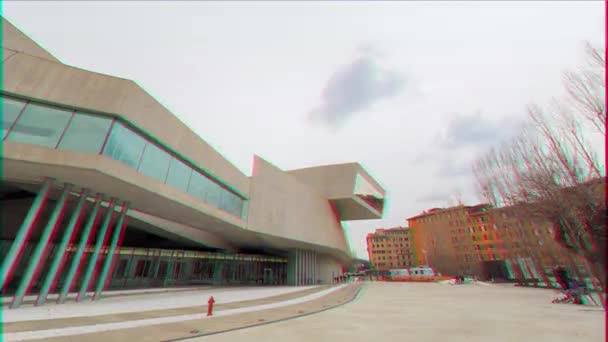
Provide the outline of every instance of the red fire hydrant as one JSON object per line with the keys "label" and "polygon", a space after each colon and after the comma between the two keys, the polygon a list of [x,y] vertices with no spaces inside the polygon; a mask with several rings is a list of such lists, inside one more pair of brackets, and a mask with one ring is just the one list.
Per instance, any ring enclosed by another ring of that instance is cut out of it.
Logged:
{"label": "red fire hydrant", "polygon": [[208,309],[207,316],[212,316],[213,309],[213,305],[215,302],[213,296],[211,296],[208,301]]}

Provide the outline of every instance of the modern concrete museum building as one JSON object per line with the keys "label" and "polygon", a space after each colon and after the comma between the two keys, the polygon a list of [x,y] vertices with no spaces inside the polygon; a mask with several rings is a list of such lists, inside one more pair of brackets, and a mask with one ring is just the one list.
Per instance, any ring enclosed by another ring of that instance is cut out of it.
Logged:
{"label": "modern concrete museum building", "polygon": [[95,299],[106,288],[147,287],[198,284],[280,284],[298,285],[331,283],[353,259],[341,221],[377,219],[383,214],[385,191],[358,163],[350,163],[284,171],[256,156],[251,177],[242,173],[132,80],[110,76],[63,64],[3,18],[2,25],[3,64],[2,97],[3,135],[1,213],[0,282],[5,294],[14,296],[12,307],[18,306],[27,294],[39,294],[36,304],[43,304],[53,292],[61,303],[68,293],[78,293],[78,300],[84,300],[93,291]]}

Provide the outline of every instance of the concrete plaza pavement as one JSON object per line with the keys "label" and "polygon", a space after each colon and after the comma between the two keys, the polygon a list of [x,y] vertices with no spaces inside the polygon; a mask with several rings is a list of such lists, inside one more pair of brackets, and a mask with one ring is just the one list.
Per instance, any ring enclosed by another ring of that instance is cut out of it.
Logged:
{"label": "concrete plaza pavement", "polygon": [[552,304],[551,300],[555,294],[553,290],[515,287],[511,285],[488,285],[476,284],[453,286],[436,283],[393,283],[375,282],[367,283],[354,301],[324,312],[261,326],[190,339],[186,341],[220,342],[225,341],[316,341],[372,341],[381,339],[415,341],[502,342],[537,341],[566,342],[596,342],[605,341],[605,313],[601,308],[566,304]]}
{"label": "concrete plaza pavement", "polygon": [[[217,298],[225,297],[223,301],[216,301],[213,317],[205,316],[207,307],[198,305],[193,307],[135,312],[127,312],[105,315],[81,315],[85,313],[91,314],[90,309],[85,310],[85,306],[95,306],[100,303],[80,303],[82,307],[78,317],[29,320],[7,323],[3,324],[3,341],[23,341],[28,340],[51,341],[88,341],[92,342],[111,341],[167,341],[213,333],[271,322],[312,313],[331,308],[351,300],[359,292],[360,284],[343,285],[335,286],[318,286],[257,289],[250,288],[249,300],[242,300],[244,295],[235,289],[215,288]],[[148,294],[149,301],[156,301],[159,296]],[[254,299],[263,293],[276,295]]]}
{"label": "concrete plaza pavement", "polygon": [[170,292],[159,292],[133,291],[128,295],[122,295],[106,296],[100,300],[95,302],[87,300],[80,303],[69,301],[61,305],[56,305],[52,302],[42,306],[24,305],[20,308],[3,310],[2,323],[50,320],[108,315],[118,315],[122,314],[185,308],[196,306],[206,306],[209,297],[213,295],[218,303],[229,303],[266,298],[315,288],[318,286],[304,286],[300,287],[282,286],[250,287],[240,286],[238,287],[206,287],[178,290]]}

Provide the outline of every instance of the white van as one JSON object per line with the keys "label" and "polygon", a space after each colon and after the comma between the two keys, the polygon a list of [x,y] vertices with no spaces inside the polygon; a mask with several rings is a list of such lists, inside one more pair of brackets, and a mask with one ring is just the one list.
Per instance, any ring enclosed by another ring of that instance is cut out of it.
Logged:
{"label": "white van", "polygon": [[415,267],[407,269],[394,269],[390,271],[391,276],[394,277],[411,276],[415,277],[419,277],[434,276],[435,274],[432,268],[430,267],[423,266],[421,267]]}

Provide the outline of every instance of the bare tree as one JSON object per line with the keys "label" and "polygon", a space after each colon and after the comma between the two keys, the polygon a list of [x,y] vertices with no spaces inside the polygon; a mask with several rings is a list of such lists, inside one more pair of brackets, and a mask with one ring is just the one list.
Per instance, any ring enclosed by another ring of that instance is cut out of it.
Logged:
{"label": "bare tree", "polygon": [[604,82],[605,58],[599,51],[587,45],[588,66],[576,72],[564,73],[565,99],[555,100],[546,108],[532,104],[528,109],[529,123],[520,136],[487,153],[475,162],[474,171],[481,195],[497,207],[512,207],[518,216],[525,219],[544,220],[552,223],[557,233],[555,238],[563,247],[586,258],[590,263],[596,276],[605,284],[606,229],[605,180],[604,166],[598,161],[593,149],[585,142],[586,133],[582,128],[585,124],[605,138],[605,87]]}
{"label": "bare tree", "polygon": [[606,113],[605,108],[605,100],[604,96],[605,92],[605,57],[600,50],[595,48],[590,44],[586,43],[587,62],[587,66],[576,72],[569,71],[564,73],[564,83],[571,104],[577,109],[578,113],[590,122],[601,132],[605,134]]}

